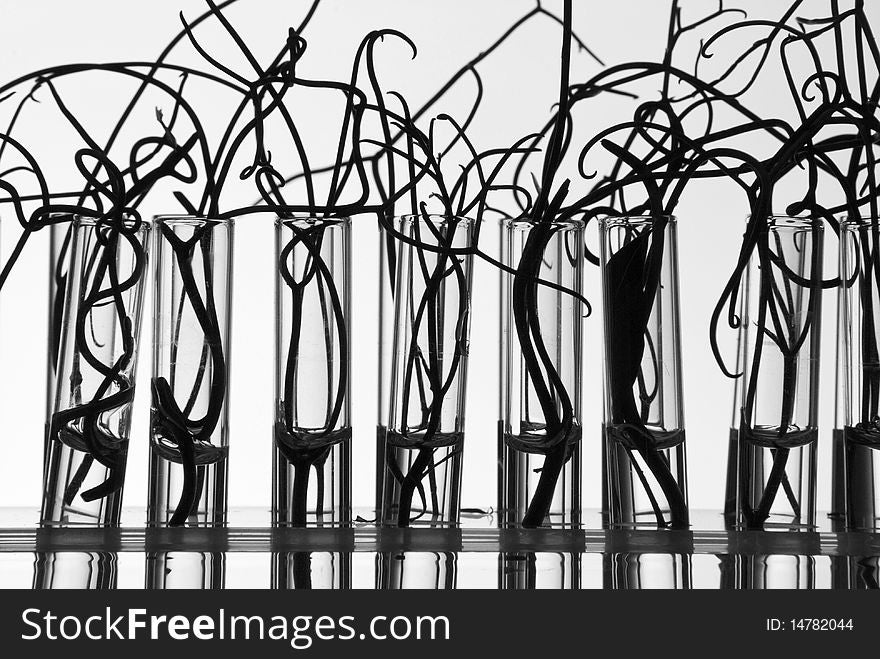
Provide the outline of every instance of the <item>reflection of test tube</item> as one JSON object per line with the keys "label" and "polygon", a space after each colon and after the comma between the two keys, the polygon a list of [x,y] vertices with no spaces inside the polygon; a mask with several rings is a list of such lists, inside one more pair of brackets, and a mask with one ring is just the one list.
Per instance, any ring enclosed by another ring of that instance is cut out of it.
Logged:
{"label": "reflection of test tube", "polygon": [[880,556],[831,556],[831,588],[836,589],[863,590],[873,590],[880,589]]}
{"label": "reflection of test tube", "polygon": [[146,579],[145,588],[150,589],[223,589],[225,585],[225,554],[221,552],[164,552],[148,553],[146,557]]}
{"label": "reflection of test tube", "polygon": [[430,589],[435,590],[451,590],[457,587],[457,554],[453,552],[387,552],[377,554],[377,579],[376,588],[386,590]]}
{"label": "reflection of test tube", "polygon": [[347,590],[351,588],[351,552],[278,552],[272,554],[272,564],[271,585],[272,589],[291,590]]}
{"label": "reflection of test tube", "polygon": [[691,556],[687,554],[643,553],[605,553],[603,559],[604,589],[625,590],[666,589],[687,590],[692,589],[692,575]]}
{"label": "reflection of test tube", "polygon": [[579,589],[581,585],[580,554],[572,553],[541,552],[501,552],[499,556],[499,573],[498,588],[508,590],[563,589]]}
{"label": "reflection of test tube", "polygon": [[815,589],[815,558],[810,555],[759,554],[755,555],[730,555],[721,564],[721,578],[722,588],[742,590],[786,589]]}
{"label": "reflection of test tube", "polygon": [[37,552],[34,567],[33,589],[78,589],[101,590],[115,589],[117,584],[117,554],[113,552],[68,552],[54,551],[52,552]]}

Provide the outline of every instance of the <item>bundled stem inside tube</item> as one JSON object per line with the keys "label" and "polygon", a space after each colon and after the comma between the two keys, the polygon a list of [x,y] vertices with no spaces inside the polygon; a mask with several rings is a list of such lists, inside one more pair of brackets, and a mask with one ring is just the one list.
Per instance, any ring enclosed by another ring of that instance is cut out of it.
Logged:
{"label": "bundled stem inside tube", "polygon": [[[745,390],[740,425],[740,498],[743,523],[748,528],[762,529],[781,505],[793,524],[807,523],[803,500],[797,483],[792,483],[793,472],[799,480],[808,476],[788,470],[792,451],[809,449],[817,440],[815,386],[810,386],[803,401],[800,381],[815,379],[815,356],[820,314],[822,241],[821,228],[814,221],[810,228],[787,232],[777,227],[778,220],[772,219],[769,228],[762,231],[757,246],[758,277],[756,315],[749,330],[754,332],[753,351],[747,364]],[[765,455],[769,460],[769,473],[764,477]]]}
{"label": "bundled stem inside tube", "polygon": [[[660,362],[658,352],[659,334],[653,336],[650,321],[658,301],[668,218],[660,216],[651,219],[649,224],[639,227],[626,224],[606,229],[611,232],[623,232],[612,241],[619,244],[606,262],[603,281],[606,307],[606,355],[609,387],[610,417],[606,432],[615,445],[614,450],[623,450],[650,503],[658,528],[687,528],[689,517],[684,484],[673,470],[668,450],[684,442],[684,431],[672,419],[673,427],[666,429],[662,410],[652,419],[653,406],[661,393],[673,396],[680,392],[661,392],[660,371],[671,367]],[[660,492],[655,492],[648,475],[657,483]],[[636,457],[640,457],[648,472],[642,470]],[[649,391],[646,382],[654,382]]]}
{"label": "bundled stem inside tube", "polygon": [[[228,373],[221,328],[216,308],[213,258],[215,221],[205,220],[185,239],[177,235],[174,226],[165,221],[157,222],[158,240],[167,242],[171,249],[173,264],[169,271],[177,274],[181,288],[171,331],[168,377],[157,375],[151,382],[152,396],[151,424],[153,447],[160,457],[183,466],[183,486],[174,512],[168,523],[172,526],[179,526],[196,513],[205,483],[207,467],[224,459],[227,454],[226,447],[215,444],[212,440],[221,418],[228,391]],[[202,337],[195,371],[182,368],[179,359],[188,359],[190,355],[181,355],[180,349],[184,315],[192,313]],[[200,395],[206,388],[208,393],[203,413],[199,417],[195,410]],[[195,270],[197,252],[202,265],[201,272]]]}
{"label": "bundled stem inside tube", "polygon": [[[529,409],[529,394],[522,412],[527,418],[521,422],[521,434],[505,436],[505,441],[514,450],[543,455],[544,461],[536,486],[521,521],[523,527],[532,528],[543,525],[549,513],[563,467],[571,459],[575,447],[580,439],[579,421],[576,417],[573,400],[558,370],[563,365],[559,360],[575,360],[577,355],[566,352],[562,355],[550,354],[544,336],[556,335],[559,328],[543,326],[539,305],[539,292],[545,284],[541,282],[542,268],[548,255],[548,247],[560,228],[552,223],[536,223],[530,228],[512,279],[511,288],[511,310],[519,355],[522,361],[524,382],[520,384],[537,399],[539,410]],[[564,263],[557,263],[556,267],[563,267]]]}
{"label": "bundled stem inside tube", "polygon": [[[104,498],[120,490],[123,486],[128,437],[119,436],[113,430],[111,418],[125,413],[133,398],[134,388],[129,371],[135,348],[133,335],[134,311],[126,307],[125,293],[137,285],[145,266],[146,253],[137,236],[140,219],[119,218],[79,221],[80,240],[86,242],[76,247],[84,257],[78,264],[80,289],[71,293],[80,296],[72,328],[73,340],[68,348],[70,365],[69,382],[70,400],[62,400],[50,423],[49,436],[85,455],[63,492],[63,503],[70,507],[78,494],[86,502]],[[109,470],[105,481],[81,493],[81,489],[95,461]],[[126,246],[132,257],[132,272],[121,273],[119,252]],[[113,322],[110,327],[95,325],[95,315],[107,308],[112,309]],[[116,353],[117,339],[121,348],[113,361],[108,364],[102,350],[107,348]],[[91,393],[83,392],[83,384],[89,381],[98,382]]]}
{"label": "bundled stem inside tube", "polygon": [[[333,271],[322,255],[323,242],[330,239],[327,233],[338,220],[293,220],[281,219],[281,226],[293,234],[280,249],[278,264],[280,296],[285,297],[290,308],[290,331],[285,337],[279,337],[284,346],[283,380],[280,384],[275,426],[275,444],[281,455],[293,467],[293,483],[290,495],[289,523],[294,526],[307,526],[311,472],[315,472],[316,514],[320,517],[325,512],[326,486],[323,468],[334,446],[351,438],[351,430],[343,414],[348,393],[348,332],[342,297],[341,283],[335,280]],[[323,395],[324,405],[322,410],[301,407],[300,388],[313,386],[302,366],[303,359],[317,350],[322,353],[327,388]],[[317,296],[323,332],[321,349],[304,345],[302,334],[304,320],[314,310],[305,307],[309,293]],[[302,257],[302,266],[294,268],[294,250]],[[313,422],[320,417],[321,423]]]}
{"label": "bundled stem inside tube", "polygon": [[[397,255],[395,363],[392,419],[386,439],[386,467],[399,489],[397,500],[390,504],[396,526],[404,527],[430,513],[434,519],[451,511],[444,511],[438,490],[437,469],[446,462],[455,459],[463,447],[463,382],[468,330],[470,274],[469,256],[462,256],[455,248],[457,236],[471,231],[470,220],[451,216],[436,217],[424,214],[403,218],[414,243],[401,246],[405,253]],[[417,493],[422,509],[414,515],[413,502]],[[402,466],[398,458],[402,455],[413,458]]]}

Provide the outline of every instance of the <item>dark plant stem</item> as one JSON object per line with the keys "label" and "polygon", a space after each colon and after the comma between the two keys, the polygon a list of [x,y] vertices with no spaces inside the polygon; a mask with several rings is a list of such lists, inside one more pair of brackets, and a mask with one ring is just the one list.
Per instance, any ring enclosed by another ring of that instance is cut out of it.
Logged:
{"label": "dark plant stem", "polygon": [[197,481],[197,470],[192,436],[184,435],[176,438],[178,447],[181,453],[181,457],[184,474],[184,486],[176,509],[169,522],[169,526],[182,526],[190,515],[197,500],[195,494],[195,485]]}
{"label": "dark plant stem", "polygon": [[[312,468],[316,471],[317,515],[321,516],[324,508],[325,482],[323,467],[336,443],[347,440],[338,425],[346,395],[348,365],[346,320],[338,292],[331,272],[321,256],[321,251],[326,227],[320,225],[302,229],[292,224],[285,224],[294,234],[281,251],[279,261],[276,266],[291,299],[291,325],[287,346],[283,385],[275,428],[275,443],[285,461],[293,467],[294,475],[289,505],[290,523],[296,527],[306,527],[308,522],[308,497]],[[310,284],[317,288],[320,314],[324,321],[323,341],[328,380],[324,425],[318,432],[304,431],[297,426],[296,387],[304,385],[297,381],[301,348],[300,344],[304,314],[305,291]],[[306,261],[299,279],[288,270],[287,258],[299,244],[306,250]],[[331,367],[335,353],[332,335],[330,331],[331,319],[338,337],[339,383],[333,391]]]}
{"label": "dark plant stem", "polygon": [[[434,469],[437,465],[431,463],[434,453],[433,443],[441,425],[443,410],[447,394],[457,374],[461,361],[461,355],[457,345],[444,379],[441,357],[445,349],[440,340],[446,321],[444,281],[454,274],[458,289],[460,307],[457,322],[460,327],[468,312],[468,306],[464,301],[467,297],[467,287],[460,261],[449,252],[458,223],[457,218],[451,218],[449,224],[438,230],[427,224],[432,221],[426,217],[426,229],[432,231],[442,251],[438,253],[433,268],[430,272],[421,246],[412,248],[419,262],[421,274],[425,281],[425,288],[411,323],[412,339],[409,346],[403,384],[402,400],[410,401],[414,375],[420,388],[423,432],[419,443],[418,454],[405,475],[399,480],[400,486],[398,504],[397,527],[405,527],[411,524],[412,501],[416,491],[423,493],[421,481],[430,474],[432,502],[437,502]],[[423,322],[427,324],[426,331],[428,338],[427,359],[424,359],[419,340],[420,329]],[[430,403],[422,389],[422,369],[424,369],[430,393]],[[409,422],[405,414],[401,423],[401,428],[410,428]],[[419,218],[415,218],[415,238],[419,238]],[[395,458],[393,451],[388,453],[389,469]]]}
{"label": "dark plant stem", "polygon": [[398,509],[398,518],[397,525],[401,528],[409,526],[410,520],[413,496],[425,473],[429,466],[435,449],[429,448],[420,448],[416,457],[402,481]]}
{"label": "dark plant stem", "polygon": [[523,526],[534,527],[541,525],[548,515],[561,471],[570,454],[568,450],[568,432],[572,426],[573,416],[572,405],[554,365],[543,343],[537,305],[538,277],[546,249],[554,233],[552,226],[538,224],[531,230],[524,246],[512,285],[512,309],[518,342],[529,381],[538,399],[545,426],[545,437],[543,443],[536,448],[545,454],[545,463],[526,513],[522,521]]}
{"label": "dark plant stem", "polygon": [[293,565],[293,584],[295,589],[300,590],[312,590],[311,565],[311,552],[294,552],[292,557]]}
{"label": "dark plant stem", "polygon": [[545,453],[545,459],[534,495],[522,520],[523,528],[537,528],[543,523],[550,509],[558,480],[563,467],[567,460],[568,444],[564,442],[560,442]]}
{"label": "dark plant stem", "polygon": [[[227,393],[227,370],[214,297],[212,258],[213,226],[208,219],[206,224],[195,230],[190,238],[183,240],[176,235],[173,227],[160,223],[161,236],[169,243],[182,284],[180,304],[177,310],[178,321],[173,329],[170,383],[163,378],[158,378],[153,382],[154,395],[153,400],[154,428],[173,439],[179,451],[183,472],[183,485],[178,503],[168,526],[182,526],[198,505],[201,490],[199,478],[204,479],[205,456],[196,456],[196,443],[210,443],[211,436],[218,424]],[[177,366],[177,347],[185,301],[188,300],[204,337],[200,365],[188,399],[182,409],[175,399],[173,391]],[[200,419],[191,419],[192,409],[201,387],[209,355],[211,360],[211,379],[206,412]],[[201,296],[193,266],[194,251],[197,246],[202,250],[205,299]],[[222,460],[223,455],[219,453],[211,462]]]}
{"label": "dark plant stem", "polygon": [[294,472],[294,476],[292,493],[291,512],[291,524],[295,527],[305,527],[307,524],[307,511],[308,491],[310,476],[312,465],[310,461],[306,460],[297,460],[293,462]]}

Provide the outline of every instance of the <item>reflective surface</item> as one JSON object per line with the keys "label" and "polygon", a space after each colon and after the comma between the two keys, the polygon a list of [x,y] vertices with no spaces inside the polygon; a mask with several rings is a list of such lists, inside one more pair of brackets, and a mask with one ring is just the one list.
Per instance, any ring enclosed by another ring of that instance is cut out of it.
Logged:
{"label": "reflective surface", "polygon": [[[834,533],[827,517],[821,515],[818,533],[725,532],[721,512],[694,511],[692,531],[603,531],[599,511],[585,511],[587,529],[499,529],[494,514],[467,513],[458,529],[412,529],[378,528],[370,522],[339,529],[271,529],[268,509],[231,509],[229,529],[143,529],[143,509],[125,509],[120,529],[39,529],[37,510],[0,509],[0,588],[134,588],[454,589],[776,589],[876,589],[880,580],[880,534]],[[361,518],[372,518],[371,511],[361,511]]]}

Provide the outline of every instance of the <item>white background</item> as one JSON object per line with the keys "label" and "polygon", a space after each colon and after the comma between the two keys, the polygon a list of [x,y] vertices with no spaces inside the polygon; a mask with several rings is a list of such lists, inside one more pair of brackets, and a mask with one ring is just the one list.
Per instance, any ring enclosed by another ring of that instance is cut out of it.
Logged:
{"label": "white background", "polygon": [[[690,497],[694,508],[721,508],[733,387],[714,363],[708,344],[708,318],[735,261],[747,207],[731,186],[704,184],[684,198],[678,209]],[[416,2],[329,0],[321,7],[305,35],[310,45],[297,73],[347,80],[357,42],[371,29],[395,27],[410,35],[420,49],[414,62],[404,46],[391,40],[378,49],[383,75],[416,106],[535,4],[530,0]],[[273,360],[272,221],[267,217],[243,218],[237,223],[232,357],[230,502],[232,506],[265,506],[269,503]],[[179,29],[178,9],[192,19],[206,9],[200,1],[152,2],[17,2],[0,1],[0,82],[34,70],[60,63],[152,60]],[[48,249],[47,234],[34,235],[0,297],[0,506],[39,505],[44,415]],[[556,91],[559,27],[544,17],[529,22],[480,69],[486,86],[486,109],[472,133],[481,148],[502,145],[541,126],[549,115]],[[475,276],[463,494],[463,506],[493,506],[495,498],[497,393],[497,272],[480,262]],[[353,399],[355,507],[372,504],[376,408],[377,308],[377,239],[374,220],[354,221]],[[668,2],[629,0],[582,2],[576,4],[575,30],[606,63],[662,59],[668,14]],[[601,347],[599,307],[585,322],[584,365],[584,505],[595,508],[600,503]],[[300,21],[306,1],[243,0],[226,12],[262,61],[268,61],[283,44],[287,27]],[[80,143],[56,114],[32,106],[16,133],[61,182]],[[143,506],[146,501],[150,323],[143,323],[138,388],[125,497],[126,505]],[[828,509],[834,386],[834,297],[825,296],[819,482],[819,509]],[[101,76],[83,76],[79,83],[65,87],[65,98],[100,136],[132,89]],[[585,135],[622,120],[633,110],[632,102],[617,98],[595,103],[578,118]],[[307,100],[297,110],[318,150],[326,148],[328,112],[320,102]],[[241,64],[230,41],[214,27],[199,32],[200,40],[225,63]],[[206,90],[200,99],[208,127],[223,126],[229,99]],[[0,208],[3,218],[0,246],[5,261],[21,231],[9,213]],[[179,211],[164,188],[141,207],[145,216]],[[575,57],[573,80],[595,74],[600,68],[583,53]],[[586,266],[586,295],[597,303],[599,269]],[[769,84],[764,91],[766,107],[778,109],[784,90]],[[183,43],[173,61],[200,64],[190,45]],[[483,248],[491,254],[497,250],[497,230],[485,228]],[[248,205],[255,196],[243,193],[228,200],[230,205]],[[835,242],[829,235],[827,262],[833,270]],[[730,355],[735,336],[726,331],[723,344]],[[466,81],[457,93],[468,98],[474,86]],[[138,121],[155,122],[150,105]],[[0,106],[0,117],[9,117],[10,101]],[[149,320],[151,295],[147,294],[145,319]],[[44,107],[49,93],[39,92]],[[756,9],[767,3],[743,3]],[[691,2],[696,8],[715,3]]]}

